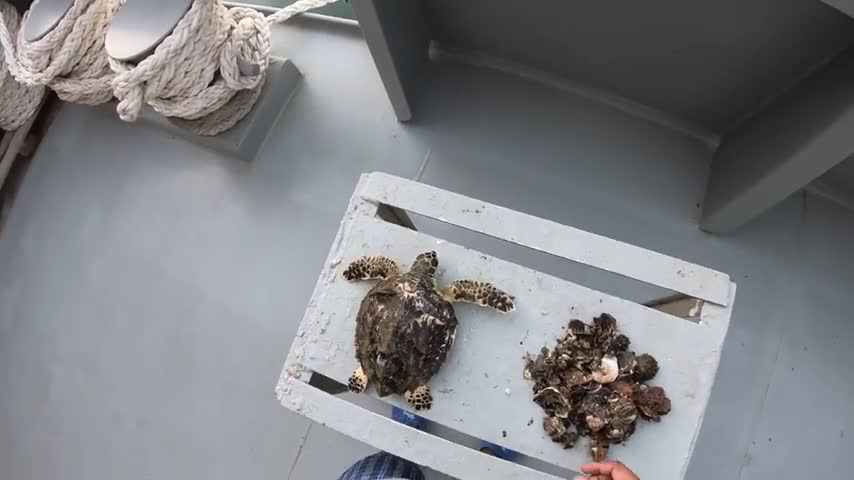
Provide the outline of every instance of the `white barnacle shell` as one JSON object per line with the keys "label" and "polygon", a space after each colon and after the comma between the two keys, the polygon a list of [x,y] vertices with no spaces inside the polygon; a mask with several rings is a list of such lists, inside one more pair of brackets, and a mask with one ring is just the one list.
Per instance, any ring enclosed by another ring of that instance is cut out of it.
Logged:
{"label": "white barnacle shell", "polygon": [[568,400],[561,394],[557,388],[553,387],[547,387],[534,395],[534,402],[538,404],[545,409],[552,409],[555,417],[562,418],[568,418],[570,410],[570,406]]}
{"label": "white barnacle shell", "polygon": [[602,359],[598,370],[592,372],[593,380],[601,384],[605,384],[613,382],[617,377],[619,373],[619,366],[616,357],[612,356],[604,356]]}

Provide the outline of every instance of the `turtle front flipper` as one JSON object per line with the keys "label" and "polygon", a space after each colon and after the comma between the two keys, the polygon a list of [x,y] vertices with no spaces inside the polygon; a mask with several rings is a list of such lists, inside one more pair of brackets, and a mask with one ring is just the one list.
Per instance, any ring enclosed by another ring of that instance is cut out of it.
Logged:
{"label": "turtle front flipper", "polygon": [[358,393],[362,393],[366,390],[368,383],[368,378],[361,366],[350,376],[348,383],[348,388],[351,392]]}
{"label": "turtle front flipper", "polygon": [[429,389],[425,384],[412,390],[405,391],[405,397],[408,403],[413,406],[417,411],[431,409],[433,399]]}
{"label": "turtle front flipper", "polygon": [[385,279],[391,276],[400,274],[400,269],[396,262],[390,258],[379,256],[365,256],[351,263],[343,273],[343,276],[348,280],[353,281],[358,280]]}
{"label": "turtle front flipper", "polygon": [[461,280],[453,282],[446,288],[442,291],[443,296],[450,302],[461,302],[474,303],[483,306],[492,308],[502,313],[509,313],[515,309],[514,298],[506,293],[498,289],[489,283],[469,280]]}

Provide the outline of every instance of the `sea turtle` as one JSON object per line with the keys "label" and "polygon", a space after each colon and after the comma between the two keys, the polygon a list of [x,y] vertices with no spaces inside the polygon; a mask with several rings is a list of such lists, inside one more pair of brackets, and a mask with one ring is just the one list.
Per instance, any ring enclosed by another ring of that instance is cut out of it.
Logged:
{"label": "sea turtle", "polygon": [[362,301],[356,320],[355,342],[356,356],[360,366],[349,379],[348,389],[361,394],[371,382],[381,397],[391,394],[402,394],[416,410],[429,409],[432,404],[432,396],[426,383],[439,370],[453,344],[458,323],[452,302],[471,302],[506,314],[514,309],[514,298],[488,283],[470,280],[455,281],[443,289],[438,289],[436,275],[438,260],[436,251],[419,254],[408,272],[403,273],[394,260],[379,256],[364,257],[351,263],[342,274],[349,281],[377,279],[382,280],[371,288]]}

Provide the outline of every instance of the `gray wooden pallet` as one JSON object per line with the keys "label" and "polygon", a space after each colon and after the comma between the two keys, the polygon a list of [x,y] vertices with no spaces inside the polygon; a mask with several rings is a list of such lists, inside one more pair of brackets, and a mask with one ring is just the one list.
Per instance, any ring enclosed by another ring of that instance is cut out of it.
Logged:
{"label": "gray wooden pallet", "polygon": [[[533,403],[530,385],[522,378],[523,356],[555,341],[571,316],[588,321],[602,312],[612,313],[638,350],[651,353],[660,360],[663,368],[653,383],[663,386],[673,401],[673,412],[659,424],[640,426],[628,445],[612,447],[614,454],[637,470],[642,478],[680,479],[684,476],[706,408],[730,317],[736,287],[725,274],[634,246],[408,180],[379,173],[363,175],[352,198],[308,306],[275,391],[285,407],[368,444],[458,478],[555,479],[551,475],[485,455],[471,449],[397,423],[308,384],[314,372],[344,384],[357,365],[354,355],[353,334],[360,300],[370,287],[370,282],[346,282],[341,275],[348,262],[367,254],[383,254],[407,265],[419,252],[436,250],[440,260],[440,283],[466,278],[486,279],[517,297],[517,311],[505,316],[470,306],[457,307],[460,324],[456,345],[444,367],[430,383],[434,396],[434,408],[420,415],[471,436],[491,441],[547,463],[572,470],[591,459],[585,443],[566,451],[547,437],[540,426],[543,411]],[[698,322],[692,322],[430,236],[407,227],[407,211],[695,297],[703,302]],[[381,400],[408,409],[404,400],[394,396]]]}

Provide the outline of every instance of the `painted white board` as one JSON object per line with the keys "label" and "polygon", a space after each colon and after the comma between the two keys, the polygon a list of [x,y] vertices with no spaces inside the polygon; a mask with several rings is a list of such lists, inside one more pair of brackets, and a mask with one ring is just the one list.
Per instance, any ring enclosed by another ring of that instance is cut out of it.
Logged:
{"label": "painted white board", "polygon": [[[508,316],[466,304],[456,307],[460,325],[455,346],[445,366],[429,384],[434,396],[433,409],[420,415],[472,436],[497,443],[537,459],[573,470],[590,459],[585,439],[568,451],[551,441],[541,428],[542,410],[532,402],[531,386],[522,378],[523,356],[554,343],[571,317],[588,321],[605,311],[615,316],[638,353],[647,352],[658,358],[663,368],[653,383],[663,386],[673,402],[673,410],[660,424],[642,424],[626,446],[612,446],[612,454],[634,467],[643,478],[683,478],[710,394],[728,324],[735,288],[726,275],[660,254],[382,173],[363,176],[353,197],[294,342],[280,384],[304,380],[314,371],[345,384],[356,365],[353,343],[356,311],[371,282],[347,282],[341,275],[349,262],[364,255],[386,255],[407,266],[419,252],[434,250],[438,252],[440,284],[459,279],[483,279],[516,296],[517,309]],[[698,323],[679,319],[649,308],[378,219],[376,210],[381,203],[404,209],[707,300]],[[452,466],[464,447],[430,451],[438,444],[426,441],[422,448],[407,449],[402,456],[460,478],[481,478],[482,471],[474,464],[469,472]],[[314,412],[312,418],[347,434],[353,426],[336,425],[334,412]],[[278,390],[283,404],[298,411],[309,407],[302,400],[295,409],[291,388]],[[365,414],[345,417],[351,422],[373,424],[378,416],[357,408]],[[382,400],[408,409],[404,399],[393,396]],[[379,432],[376,437],[358,438],[382,449]],[[526,469],[531,478],[544,478],[544,474]],[[336,411],[339,407],[320,401]]]}

